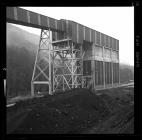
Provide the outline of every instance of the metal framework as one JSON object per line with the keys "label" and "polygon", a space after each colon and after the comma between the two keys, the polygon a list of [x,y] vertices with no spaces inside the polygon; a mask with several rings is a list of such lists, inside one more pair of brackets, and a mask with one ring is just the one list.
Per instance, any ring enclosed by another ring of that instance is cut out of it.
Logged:
{"label": "metal framework", "polygon": [[53,66],[53,92],[59,91],[63,91],[68,90],[72,88],[82,87],[82,46],[80,45],[74,44],[71,39],[67,38],[67,39],[60,40],[52,42],[53,50],[52,49],[53,54],[52,58]]}
{"label": "metal framework", "polygon": [[[93,73],[86,75],[84,75],[82,77],[82,88],[84,88],[93,89],[94,85],[93,78],[92,74],[94,74]],[[85,49],[82,49],[82,57],[83,61],[85,61],[84,58],[84,56],[87,51],[86,47]],[[91,60],[91,65],[94,66],[92,63],[93,63]],[[82,67],[83,69],[83,65],[82,63]],[[92,70],[91,68],[91,72],[93,72]],[[92,45],[91,46],[92,48]],[[83,71],[83,70],[82,69],[82,71]]]}
{"label": "metal framework", "polygon": [[[47,85],[46,92],[50,91],[49,92],[50,96],[54,92],[63,91],[68,90],[72,88],[81,88],[82,86],[82,75],[83,69],[82,71],[83,66],[82,55],[82,46],[78,44],[73,43],[71,39],[69,38],[64,39],[51,42],[51,35],[50,30],[41,30],[40,40],[39,45],[39,47],[37,51],[35,63],[33,73],[31,84],[31,92],[33,97],[35,93],[36,84],[37,85]],[[44,91],[39,91],[42,92]]]}
{"label": "metal framework", "polygon": [[[81,87],[94,89],[95,88],[106,88],[109,86],[114,86],[118,83],[120,84],[119,54],[119,41],[116,39],[92,29],[85,26],[77,23],[73,21],[63,19],[59,20],[52,18],[17,7],[6,7],[6,18],[7,22],[18,24],[31,27],[42,29],[40,38],[39,47],[37,51],[31,83],[31,92],[33,96],[36,91],[41,91],[41,86],[38,85],[43,85],[42,92],[43,92],[43,89],[50,94],[57,91],[62,91],[67,90],[71,88]],[[83,62],[87,60],[91,61],[91,68],[86,65],[91,73],[87,73],[83,74]],[[96,67],[94,63],[98,61],[103,61],[103,66],[101,67],[97,63]],[[52,36],[57,41],[52,42],[51,37]],[[110,69],[110,64],[106,64],[106,62],[112,63],[112,67]],[[100,81],[103,75],[103,85]],[[92,47],[92,49],[89,53],[89,47]],[[85,42],[92,44],[88,46]],[[51,36],[51,32],[56,33]],[[102,71],[103,68],[103,73],[101,76],[100,74]],[[58,40],[57,38],[62,38],[62,40]],[[67,37],[70,36],[70,38]]]}
{"label": "metal framework", "polygon": [[34,96],[36,85],[47,85],[47,90],[49,90],[49,94],[52,94],[51,83],[51,52],[52,46],[51,41],[51,37],[50,33],[51,34],[50,30],[43,30],[42,28],[41,32],[39,44],[39,47],[37,51],[36,58],[35,62],[34,67],[32,78],[31,85],[31,92],[32,96]]}

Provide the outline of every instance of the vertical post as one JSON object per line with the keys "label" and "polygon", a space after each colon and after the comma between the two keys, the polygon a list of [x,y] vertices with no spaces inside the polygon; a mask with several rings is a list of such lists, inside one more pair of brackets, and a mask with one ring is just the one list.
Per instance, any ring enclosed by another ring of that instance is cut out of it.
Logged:
{"label": "vertical post", "polygon": [[118,63],[119,67],[119,86],[120,84],[120,63]]}
{"label": "vertical post", "polygon": [[[118,60],[119,72],[119,86],[120,84],[120,66],[119,53],[119,49],[118,51]],[[118,47],[117,46],[117,48],[118,48]]]}
{"label": "vertical post", "polygon": [[64,73],[65,75],[64,70],[65,64],[64,55],[64,51],[62,51],[62,59],[64,68],[63,66],[62,71],[63,79],[62,77],[63,82],[62,80],[63,84],[62,82],[63,86],[62,88],[64,88],[61,90],[65,91],[65,84],[64,75],[65,77]]}
{"label": "vertical post", "polygon": [[[51,73],[51,40],[49,43],[49,93],[51,96],[52,92],[51,85],[52,87],[51,83],[51,79],[52,81],[51,76],[52,76]],[[49,31],[49,39],[50,37],[51,32],[50,34],[50,28]]]}
{"label": "vertical post", "polygon": [[74,88],[74,74],[73,70],[74,72],[73,67],[74,69],[73,64],[74,66],[73,62],[74,64],[73,59],[73,44],[72,42],[71,50],[72,54],[71,52],[72,62],[71,64],[72,68],[72,75],[71,73],[72,79],[72,88]]}
{"label": "vertical post", "polygon": [[[94,47],[93,42],[91,48],[92,46],[92,55],[91,66],[91,70],[92,84],[92,90],[94,90],[95,89],[94,84],[94,62],[93,57],[94,59],[93,55],[94,57]],[[91,36],[91,32],[90,35]],[[90,37],[90,38],[91,38],[92,37]]]}
{"label": "vertical post", "polygon": [[93,51],[94,61],[93,59],[94,63],[93,61],[94,65],[94,72],[93,70],[94,74],[93,78],[94,84],[94,89],[95,87],[95,77],[96,79],[95,74],[95,43],[93,43]]}
{"label": "vertical post", "polygon": [[81,46],[80,51],[81,49],[81,88],[83,88],[83,49],[81,44],[80,48]]}
{"label": "vertical post", "polygon": [[32,81],[31,82],[31,96],[34,96],[34,85]]}
{"label": "vertical post", "polygon": [[53,76],[53,83],[52,88],[53,86],[53,93],[55,90],[55,86],[54,88],[55,84],[55,81],[54,83],[55,78],[54,74],[55,75],[54,71],[54,67],[55,55],[54,57],[55,53],[54,50],[55,48],[53,44],[52,49],[53,49],[52,52],[53,50],[53,55],[52,59],[53,63],[52,68],[53,74],[52,78]]}
{"label": "vertical post", "polygon": [[34,81],[34,77],[37,63],[38,59],[38,57],[40,46],[42,33],[43,30],[41,30],[39,44],[39,48],[37,50],[36,54],[36,58],[34,66],[33,74],[32,74],[31,87],[31,96],[34,96],[34,83],[33,83]]}
{"label": "vertical post", "polygon": [[112,74],[111,72],[112,78],[112,88],[113,86],[113,58],[112,47],[111,50],[111,70]]}
{"label": "vertical post", "polygon": [[[95,59],[93,61],[94,65],[94,69],[93,73],[94,72],[93,78],[94,86],[94,90],[95,88],[95,77],[96,79],[95,74]],[[95,57],[94,56],[94,58],[95,58]]]}
{"label": "vertical post", "polygon": [[103,47],[103,71],[104,79],[103,77],[104,83],[104,89],[105,87],[105,65],[104,52],[104,45]]}
{"label": "vertical post", "polygon": [[111,84],[110,81],[111,81],[110,77],[111,79],[110,74],[110,61],[108,64],[108,73],[109,81],[109,85]]}
{"label": "vertical post", "polygon": [[112,65],[111,69],[112,67],[112,88],[113,86],[113,62],[111,63]]}

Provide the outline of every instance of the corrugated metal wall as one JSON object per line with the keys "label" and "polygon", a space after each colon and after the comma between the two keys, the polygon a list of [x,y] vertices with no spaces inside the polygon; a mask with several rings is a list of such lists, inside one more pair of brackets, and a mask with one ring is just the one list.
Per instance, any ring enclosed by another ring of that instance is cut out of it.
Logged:
{"label": "corrugated metal wall", "polygon": [[99,61],[95,60],[95,85],[103,85],[104,83],[104,79],[103,68],[104,70],[103,65],[103,61]]}
{"label": "corrugated metal wall", "polygon": [[84,61],[83,62],[83,76],[89,76],[87,75],[91,76],[91,60],[86,60]]}
{"label": "corrugated metal wall", "polygon": [[16,23],[14,24],[19,24],[32,27],[45,29],[49,28],[54,32],[59,32],[57,33],[53,33],[53,38],[56,40],[65,38],[65,34],[68,34],[71,39],[72,39],[74,43],[82,44],[84,39],[85,42],[86,41],[95,43],[96,45],[100,45],[110,48],[108,47],[112,47],[114,51],[115,50],[119,50],[119,41],[104,34],[99,32],[80,24],[73,21],[63,19],[59,20],[58,20],[30,11],[21,8],[15,7],[7,7],[6,10],[6,18],[7,22]]}
{"label": "corrugated metal wall", "polygon": [[119,63],[113,63],[113,81],[114,83],[118,83],[119,81]]}
{"label": "corrugated metal wall", "polygon": [[[80,24],[73,21],[67,20],[61,20],[62,28],[62,30],[64,30],[72,40],[74,42],[79,44],[83,44],[83,41],[92,42],[96,44],[96,45],[103,46],[106,48],[113,48],[113,50],[118,50],[117,43],[118,45],[119,41],[109,36],[92,29]],[[60,34],[59,32],[58,34]],[[58,37],[57,39],[59,39]]]}
{"label": "corrugated metal wall", "polygon": [[19,24],[21,25],[33,27],[42,29],[46,29],[50,28],[53,31],[61,32],[62,31],[63,33],[64,29],[64,26],[60,25],[62,24],[61,20],[59,20],[45,16],[31,11],[26,10],[21,8],[15,7],[7,7],[6,10],[6,18],[7,22],[10,22],[15,24]]}

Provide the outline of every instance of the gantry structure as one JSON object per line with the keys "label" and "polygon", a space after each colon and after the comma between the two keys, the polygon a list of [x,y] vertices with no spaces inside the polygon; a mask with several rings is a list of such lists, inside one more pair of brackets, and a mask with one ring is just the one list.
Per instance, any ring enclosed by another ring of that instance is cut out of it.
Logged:
{"label": "gantry structure", "polygon": [[39,85],[45,85],[48,92],[51,96],[55,92],[68,90],[74,88],[89,88],[93,90],[97,88],[101,88],[112,87],[119,84],[120,80],[119,63],[119,40],[102,33],[73,21],[62,19],[58,20],[17,7],[7,7],[7,11],[6,18],[7,22],[18,24],[31,27],[40,28],[41,30],[39,45],[36,56],[31,83],[31,93],[34,97],[36,86]]}

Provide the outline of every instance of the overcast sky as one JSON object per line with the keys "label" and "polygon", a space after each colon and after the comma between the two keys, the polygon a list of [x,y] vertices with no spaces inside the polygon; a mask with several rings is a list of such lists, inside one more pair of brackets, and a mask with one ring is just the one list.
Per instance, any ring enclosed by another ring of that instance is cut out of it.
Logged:
{"label": "overcast sky", "polygon": [[[21,7],[21,8],[29,10],[35,12],[57,19],[63,19],[72,20],[79,23],[91,28],[111,36],[119,40],[120,56],[120,62],[126,63],[132,65],[134,65],[134,7]],[[40,29],[33,28],[21,26],[17,26],[19,27],[30,32],[40,35]]]}

